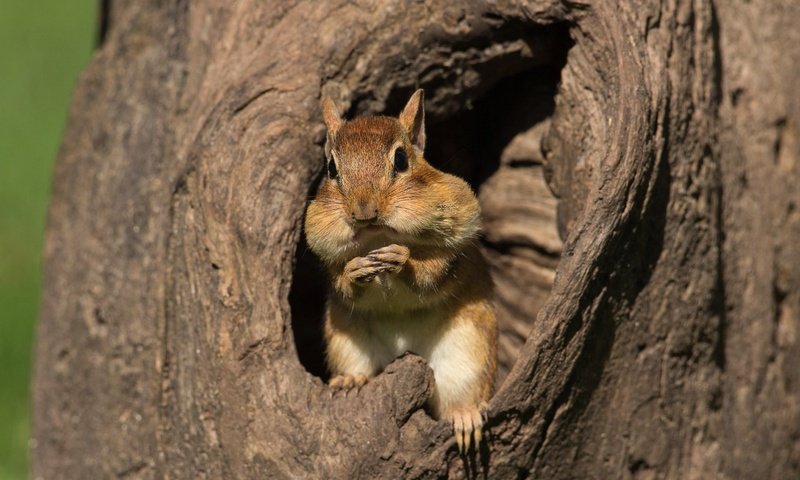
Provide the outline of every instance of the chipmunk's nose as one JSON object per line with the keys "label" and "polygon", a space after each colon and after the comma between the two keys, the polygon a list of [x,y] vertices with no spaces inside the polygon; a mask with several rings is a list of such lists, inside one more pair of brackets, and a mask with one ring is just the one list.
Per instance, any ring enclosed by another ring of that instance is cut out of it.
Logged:
{"label": "chipmunk's nose", "polygon": [[378,218],[378,209],[376,203],[368,200],[367,201],[361,200],[351,210],[351,216],[353,220],[363,223],[372,222]]}

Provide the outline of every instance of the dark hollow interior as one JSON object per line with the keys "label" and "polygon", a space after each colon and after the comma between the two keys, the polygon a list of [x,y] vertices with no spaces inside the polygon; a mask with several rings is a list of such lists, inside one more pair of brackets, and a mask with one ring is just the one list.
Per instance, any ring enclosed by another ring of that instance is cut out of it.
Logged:
{"label": "dark hollow interior", "polygon": [[[478,195],[487,181],[501,168],[501,156],[512,140],[552,116],[555,107],[554,100],[560,76],[571,42],[565,25],[538,28],[532,38],[540,39],[541,43],[530,47],[541,49],[544,44],[549,50],[546,63],[542,64],[541,59],[526,64],[518,59],[506,65],[491,65],[491,73],[480,76],[487,81],[476,90],[462,93],[465,98],[449,98],[447,102],[461,107],[426,110],[426,128],[427,134],[426,159],[439,169],[466,179]],[[309,249],[303,235],[296,252],[294,275],[289,299],[291,308],[293,333],[300,362],[312,374],[326,380],[329,376],[324,360],[324,342],[322,332],[323,311],[327,292],[327,273],[314,254]],[[535,321],[535,313],[511,306],[498,310],[501,344],[505,335],[515,335],[520,338],[509,344],[520,345]],[[494,271],[501,271],[513,285],[526,288],[524,276],[517,276],[512,268],[503,268],[505,257],[525,254],[503,242],[492,241],[489,234],[481,240]],[[386,112],[367,112],[397,116],[414,88],[398,88],[389,96]],[[504,329],[504,316],[516,316],[524,325]],[[527,168],[525,161],[511,164],[507,168]],[[428,94],[436,89],[436,85],[422,84]],[[515,32],[504,33],[506,39]]]}

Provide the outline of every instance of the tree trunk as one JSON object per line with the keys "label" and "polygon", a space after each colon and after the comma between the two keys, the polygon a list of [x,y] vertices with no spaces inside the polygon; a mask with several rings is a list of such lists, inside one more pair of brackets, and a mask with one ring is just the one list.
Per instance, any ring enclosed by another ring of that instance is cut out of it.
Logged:
{"label": "tree trunk", "polygon": [[[792,0],[773,1],[465,2],[301,1],[147,2],[104,1],[102,45],[79,83],[55,171],[45,250],[45,281],[34,380],[33,470],[36,478],[430,478],[472,476],[487,478],[800,478],[800,99],[795,90],[800,59],[800,4]],[[410,91],[425,87],[430,161],[469,180],[479,194],[484,214],[484,247],[493,267],[501,332],[500,373],[489,413],[487,440],[477,454],[459,458],[450,427],[424,412],[433,377],[421,358],[406,354],[356,394],[332,397],[324,382],[319,328],[326,280],[302,240],[302,214],[321,174],[324,131],[318,103],[322,90],[349,107],[348,115],[397,113]]]}

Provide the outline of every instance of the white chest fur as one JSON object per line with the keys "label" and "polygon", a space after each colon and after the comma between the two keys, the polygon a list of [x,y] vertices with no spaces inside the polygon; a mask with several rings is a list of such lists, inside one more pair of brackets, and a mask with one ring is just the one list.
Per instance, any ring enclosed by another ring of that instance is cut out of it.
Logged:
{"label": "white chest fur", "polygon": [[474,339],[480,337],[473,324],[462,320],[456,316],[449,318],[440,313],[431,311],[411,311],[400,314],[383,314],[376,312],[359,315],[370,341],[368,342],[370,351],[367,355],[376,363],[375,370],[380,371],[399,355],[408,352],[414,353],[426,359],[433,371],[436,384],[435,405],[437,409],[446,410],[456,402],[474,401],[473,397],[477,392],[474,387],[485,367],[480,360],[481,356],[475,354]]}

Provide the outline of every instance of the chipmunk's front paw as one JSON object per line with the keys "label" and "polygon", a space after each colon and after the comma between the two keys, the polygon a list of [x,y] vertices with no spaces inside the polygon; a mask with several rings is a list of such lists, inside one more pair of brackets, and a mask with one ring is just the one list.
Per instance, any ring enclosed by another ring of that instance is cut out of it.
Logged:
{"label": "chipmunk's front paw", "polygon": [[408,247],[402,245],[393,244],[374,250],[368,253],[366,258],[376,261],[383,265],[384,271],[392,273],[398,273],[406,263],[410,255],[410,251]]}
{"label": "chipmunk's front paw", "polygon": [[345,274],[350,281],[358,283],[369,283],[379,274],[385,271],[386,269],[385,265],[381,262],[367,257],[357,257],[350,260],[345,267]]}
{"label": "chipmunk's front paw", "polygon": [[480,406],[475,406],[456,408],[451,411],[448,416],[451,420],[453,427],[459,453],[463,454],[470,450],[470,446],[474,444],[475,450],[478,450],[482,437],[482,429],[484,421]]}
{"label": "chipmunk's front paw", "polygon": [[368,376],[361,374],[355,375],[344,375],[334,376],[329,382],[329,386],[333,389],[349,391],[355,387],[359,388],[368,382]]}

